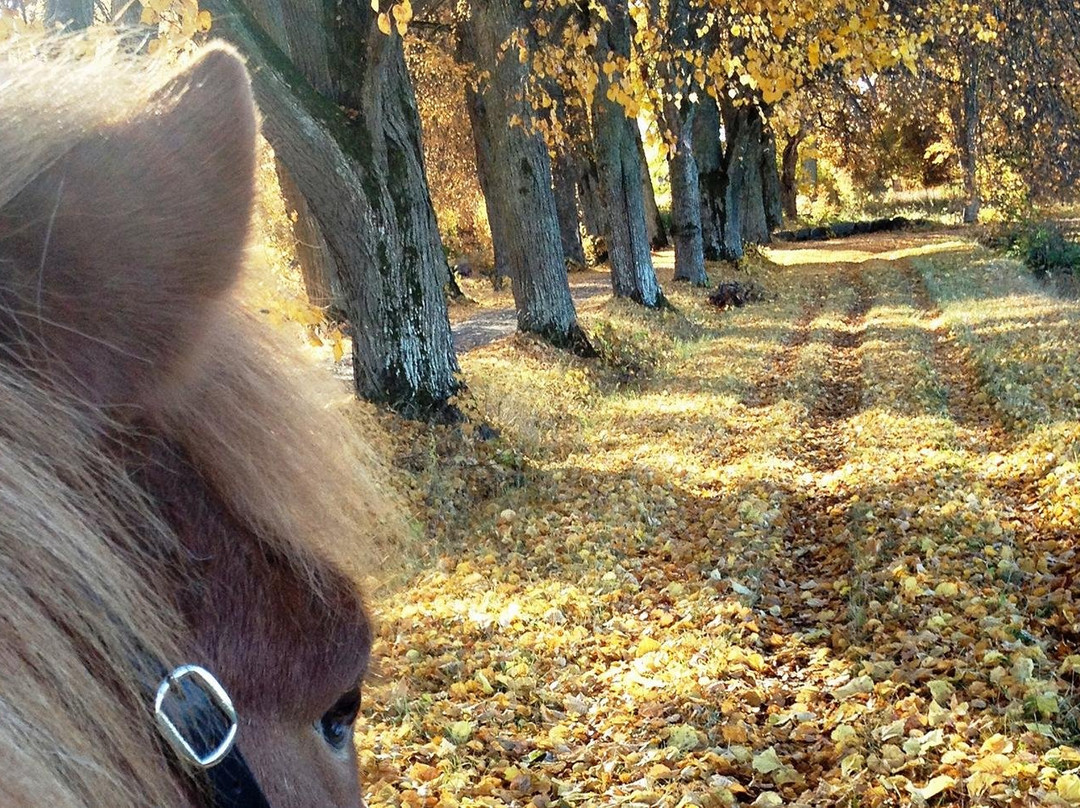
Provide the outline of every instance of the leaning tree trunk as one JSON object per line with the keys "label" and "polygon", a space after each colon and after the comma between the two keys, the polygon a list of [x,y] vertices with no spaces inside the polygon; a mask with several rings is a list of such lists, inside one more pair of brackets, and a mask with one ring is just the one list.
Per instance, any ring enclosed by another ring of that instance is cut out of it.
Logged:
{"label": "leaning tree trunk", "polygon": [[[608,96],[618,82],[619,72],[606,73],[598,69],[598,81],[593,100],[593,140],[602,196],[608,219],[607,241],[614,296],[627,298],[647,307],[656,308],[667,304],[653,268],[646,224],[641,178],[642,169],[636,139],[638,135],[635,122],[627,116],[623,106]],[[600,26],[596,53],[599,65],[618,59],[628,60],[630,55],[629,16],[626,0],[602,0],[609,19]]]}
{"label": "leaning tree trunk", "polygon": [[645,209],[646,225],[650,246],[655,250],[663,249],[669,245],[668,236],[655,197],[655,192],[642,139],[638,129],[636,141],[641,168],[641,179]]}
{"label": "leaning tree trunk", "polygon": [[790,220],[795,220],[798,216],[797,196],[798,192],[797,178],[799,147],[805,136],[805,131],[801,126],[796,133],[790,136],[784,148],[782,156],[781,181],[781,203],[784,215]]}
{"label": "leaning tree trunk", "polygon": [[720,112],[715,100],[707,95],[699,100],[693,122],[692,132],[694,156],[698,172],[701,229],[704,254],[707,260],[718,260],[727,257],[723,252],[725,211],[724,198],[727,185],[724,167],[724,157],[720,137]]}
{"label": "leaning tree trunk", "polygon": [[330,249],[315,217],[312,213],[303,195],[285,166],[278,161],[277,172],[281,192],[292,219],[297,257],[308,300],[314,306],[327,310],[331,318],[336,320],[347,319],[344,295]]}
{"label": "leaning tree trunk", "polygon": [[[419,142],[419,124],[399,38],[382,36],[374,25],[356,31],[354,72],[349,76],[358,101],[355,120],[346,117],[336,102],[317,93],[279,48],[261,31],[237,0],[203,0],[201,5],[214,15],[216,33],[234,43],[245,55],[252,69],[253,89],[263,117],[263,131],[286,166],[319,223],[343,287],[346,308],[354,327],[354,378],[358,394],[414,417],[441,413],[458,386],[443,286],[447,270],[426,187]],[[339,13],[356,10],[339,7]]]}
{"label": "leaning tree trunk", "polygon": [[[246,9],[260,28],[302,73],[310,86],[325,97],[334,93],[328,61],[331,46],[320,0],[243,0]],[[314,305],[328,309],[330,316],[336,319],[349,319],[344,304],[344,293],[329,249],[315,217],[284,163],[279,158],[276,163],[279,186],[292,216],[297,258],[309,301]]]}
{"label": "leaning tree trunk", "polygon": [[587,353],[593,350],[578,323],[568,283],[553,188],[550,158],[540,135],[513,121],[529,121],[531,114],[526,101],[518,96],[527,68],[518,60],[516,51],[507,52],[503,46],[512,33],[524,23],[519,0],[473,0],[469,18],[460,31],[460,53],[488,76],[478,89],[488,120],[490,183],[491,200],[506,215],[506,244],[519,330],[534,333],[560,347]]}

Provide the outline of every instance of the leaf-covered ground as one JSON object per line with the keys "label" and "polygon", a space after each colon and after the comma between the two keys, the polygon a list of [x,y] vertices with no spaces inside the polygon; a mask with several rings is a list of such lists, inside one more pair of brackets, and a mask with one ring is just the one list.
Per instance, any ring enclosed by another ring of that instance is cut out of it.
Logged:
{"label": "leaf-covered ground", "polygon": [[1044,295],[1018,266],[945,235],[871,238],[771,251],[754,272],[772,300],[721,314],[705,306],[700,293],[666,284],[682,314],[646,314],[612,301],[588,316],[605,360],[580,362],[519,336],[471,353],[462,362],[472,393],[464,404],[501,431],[486,442],[478,427],[408,432],[395,445],[420,535],[431,554],[395,593],[377,595],[381,642],[358,733],[362,772],[371,806],[750,805],[1080,805],[1080,557],[1080,306]]}

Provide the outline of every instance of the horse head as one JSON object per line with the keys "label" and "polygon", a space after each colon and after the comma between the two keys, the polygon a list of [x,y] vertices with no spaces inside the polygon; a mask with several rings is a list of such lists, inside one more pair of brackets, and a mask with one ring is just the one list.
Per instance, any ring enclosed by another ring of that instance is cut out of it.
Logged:
{"label": "horse head", "polygon": [[245,66],[230,48],[208,47],[184,70],[159,79],[135,58],[115,56],[86,61],[62,51],[60,60],[0,65],[0,278],[0,662],[0,767],[0,804],[18,806],[204,806],[208,799],[198,779],[180,770],[156,735],[148,699],[160,670],[191,662],[212,671],[232,698],[238,717],[238,747],[272,808],[362,805],[351,736],[373,634],[356,583],[372,550],[351,536],[380,534],[393,521],[365,470],[363,446],[274,359],[278,346],[230,297],[244,261],[255,191],[257,115]]}

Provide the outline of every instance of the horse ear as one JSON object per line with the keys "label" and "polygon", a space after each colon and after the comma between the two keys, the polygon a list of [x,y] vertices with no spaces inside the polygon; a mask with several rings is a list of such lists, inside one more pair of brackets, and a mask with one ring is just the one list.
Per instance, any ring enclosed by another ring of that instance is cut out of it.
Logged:
{"label": "horse ear", "polygon": [[74,394],[102,406],[148,405],[190,365],[217,303],[234,281],[242,264],[254,197],[256,114],[245,66],[232,50],[219,46],[207,49],[192,65],[172,79],[135,117],[92,133],[18,194],[0,213],[0,308],[6,309],[0,328],[0,342],[16,344],[34,369],[73,388]]}

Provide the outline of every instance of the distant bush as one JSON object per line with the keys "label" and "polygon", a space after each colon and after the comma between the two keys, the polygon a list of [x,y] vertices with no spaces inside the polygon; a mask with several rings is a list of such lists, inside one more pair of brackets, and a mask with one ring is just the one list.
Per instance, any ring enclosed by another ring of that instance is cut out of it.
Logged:
{"label": "distant bush", "polygon": [[1080,276],[1080,244],[1069,240],[1060,226],[1052,222],[1026,222],[1007,228],[995,238],[995,245],[1004,248],[1008,254],[1023,261],[1035,276],[1045,280],[1065,276]]}

